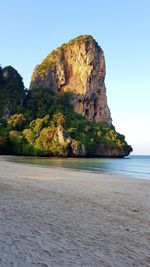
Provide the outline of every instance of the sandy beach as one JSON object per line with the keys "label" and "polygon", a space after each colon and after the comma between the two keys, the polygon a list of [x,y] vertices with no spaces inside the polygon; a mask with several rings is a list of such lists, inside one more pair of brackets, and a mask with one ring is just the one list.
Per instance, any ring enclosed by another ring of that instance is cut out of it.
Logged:
{"label": "sandy beach", "polygon": [[66,169],[42,167],[24,164],[9,162],[7,157],[0,156],[0,267],[16,267],[33,266],[42,267],[53,266],[51,267],[64,266],[69,267],[73,266],[114,267],[141,266],[145,267],[150,266],[150,180],[134,179],[119,176],[99,174],[82,171],[75,171]]}

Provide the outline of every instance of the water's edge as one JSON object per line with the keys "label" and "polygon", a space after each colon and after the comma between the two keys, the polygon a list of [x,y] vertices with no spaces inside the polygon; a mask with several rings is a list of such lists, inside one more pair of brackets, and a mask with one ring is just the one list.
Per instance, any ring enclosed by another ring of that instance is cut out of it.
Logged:
{"label": "water's edge", "polygon": [[29,164],[40,166],[52,167],[59,168],[65,168],[73,170],[88,171],[98,173],[112,174],[116,174],[130,177],[150,180],[150,156],[135,156],[135,155],[123,159],[105,158],[56,158],[34,157],[12,156],[4,156],[6,160],[18,163]]}

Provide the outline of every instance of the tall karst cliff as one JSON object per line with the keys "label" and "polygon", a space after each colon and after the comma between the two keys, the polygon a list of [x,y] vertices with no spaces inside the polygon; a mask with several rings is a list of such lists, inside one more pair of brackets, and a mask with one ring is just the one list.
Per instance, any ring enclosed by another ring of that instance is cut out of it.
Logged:
{"label": "tall karst cliff", "polygon": [[48,55],[40,65],[37,65],[33,73],[31,82],[30,89],[34,90],[34,88],[41,87],[45,89],[51,88],[53,90],[58,93],[71,92],[73,96],[72,101],[73,106],[75,111],[85,117],[91,121],[100,122],[104,121],[111,124],[111,117],[109,108],[107,104],[107,100],[105,82],[105,71],[106,73],[104,54],[101,48],[92,36],[86,35],[82,35],[72,40],[68,43],[61,46]]}

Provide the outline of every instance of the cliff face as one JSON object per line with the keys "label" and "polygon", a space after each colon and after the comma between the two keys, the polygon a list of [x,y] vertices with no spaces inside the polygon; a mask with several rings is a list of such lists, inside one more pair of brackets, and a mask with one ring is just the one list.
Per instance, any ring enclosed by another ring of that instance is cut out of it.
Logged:
{"label": "cliff face", "polygon": [[103,52],[101,48],[93,38],[92,36],[84,35],[76,38],[58,48],[48,55],[41,64],[36,67],[33,73],[31,83],[29,88],[33,90],[37,87],[42,87],[45,89],[50,88],[56,92],[56,93],[71,92],[73,95],[72,103],[75,111],[85,117],[91,121],[100,122],[104,121],[111,124],[111,117],[109,108],[107,104],[106,88],[104,83],[105,77],[105,61]]}

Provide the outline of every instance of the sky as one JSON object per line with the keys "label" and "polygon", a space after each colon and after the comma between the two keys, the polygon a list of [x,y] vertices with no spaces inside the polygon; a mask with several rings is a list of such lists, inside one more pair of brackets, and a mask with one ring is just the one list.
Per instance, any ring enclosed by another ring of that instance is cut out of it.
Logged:
{"label": "sky", "polygon": [[53,1],[49,0],[5,0],[7,1],[0,0],[0,63],[2,67],[10,65],[14,67],[22,76],[25,85],[28,89],[34,67],[38,64],[54,49],[73,38],[83,34],[89,34],[93,36],[102,48],[104,52],[106,64],[106,81],[108,104],[110,108],[114,126],[116,130],[125,135],[128,143],[132,145],[135,154],[150,154],[150,55],[150,0],[78,0],[74,1],[64,0],[63,1],[57,0]]}

